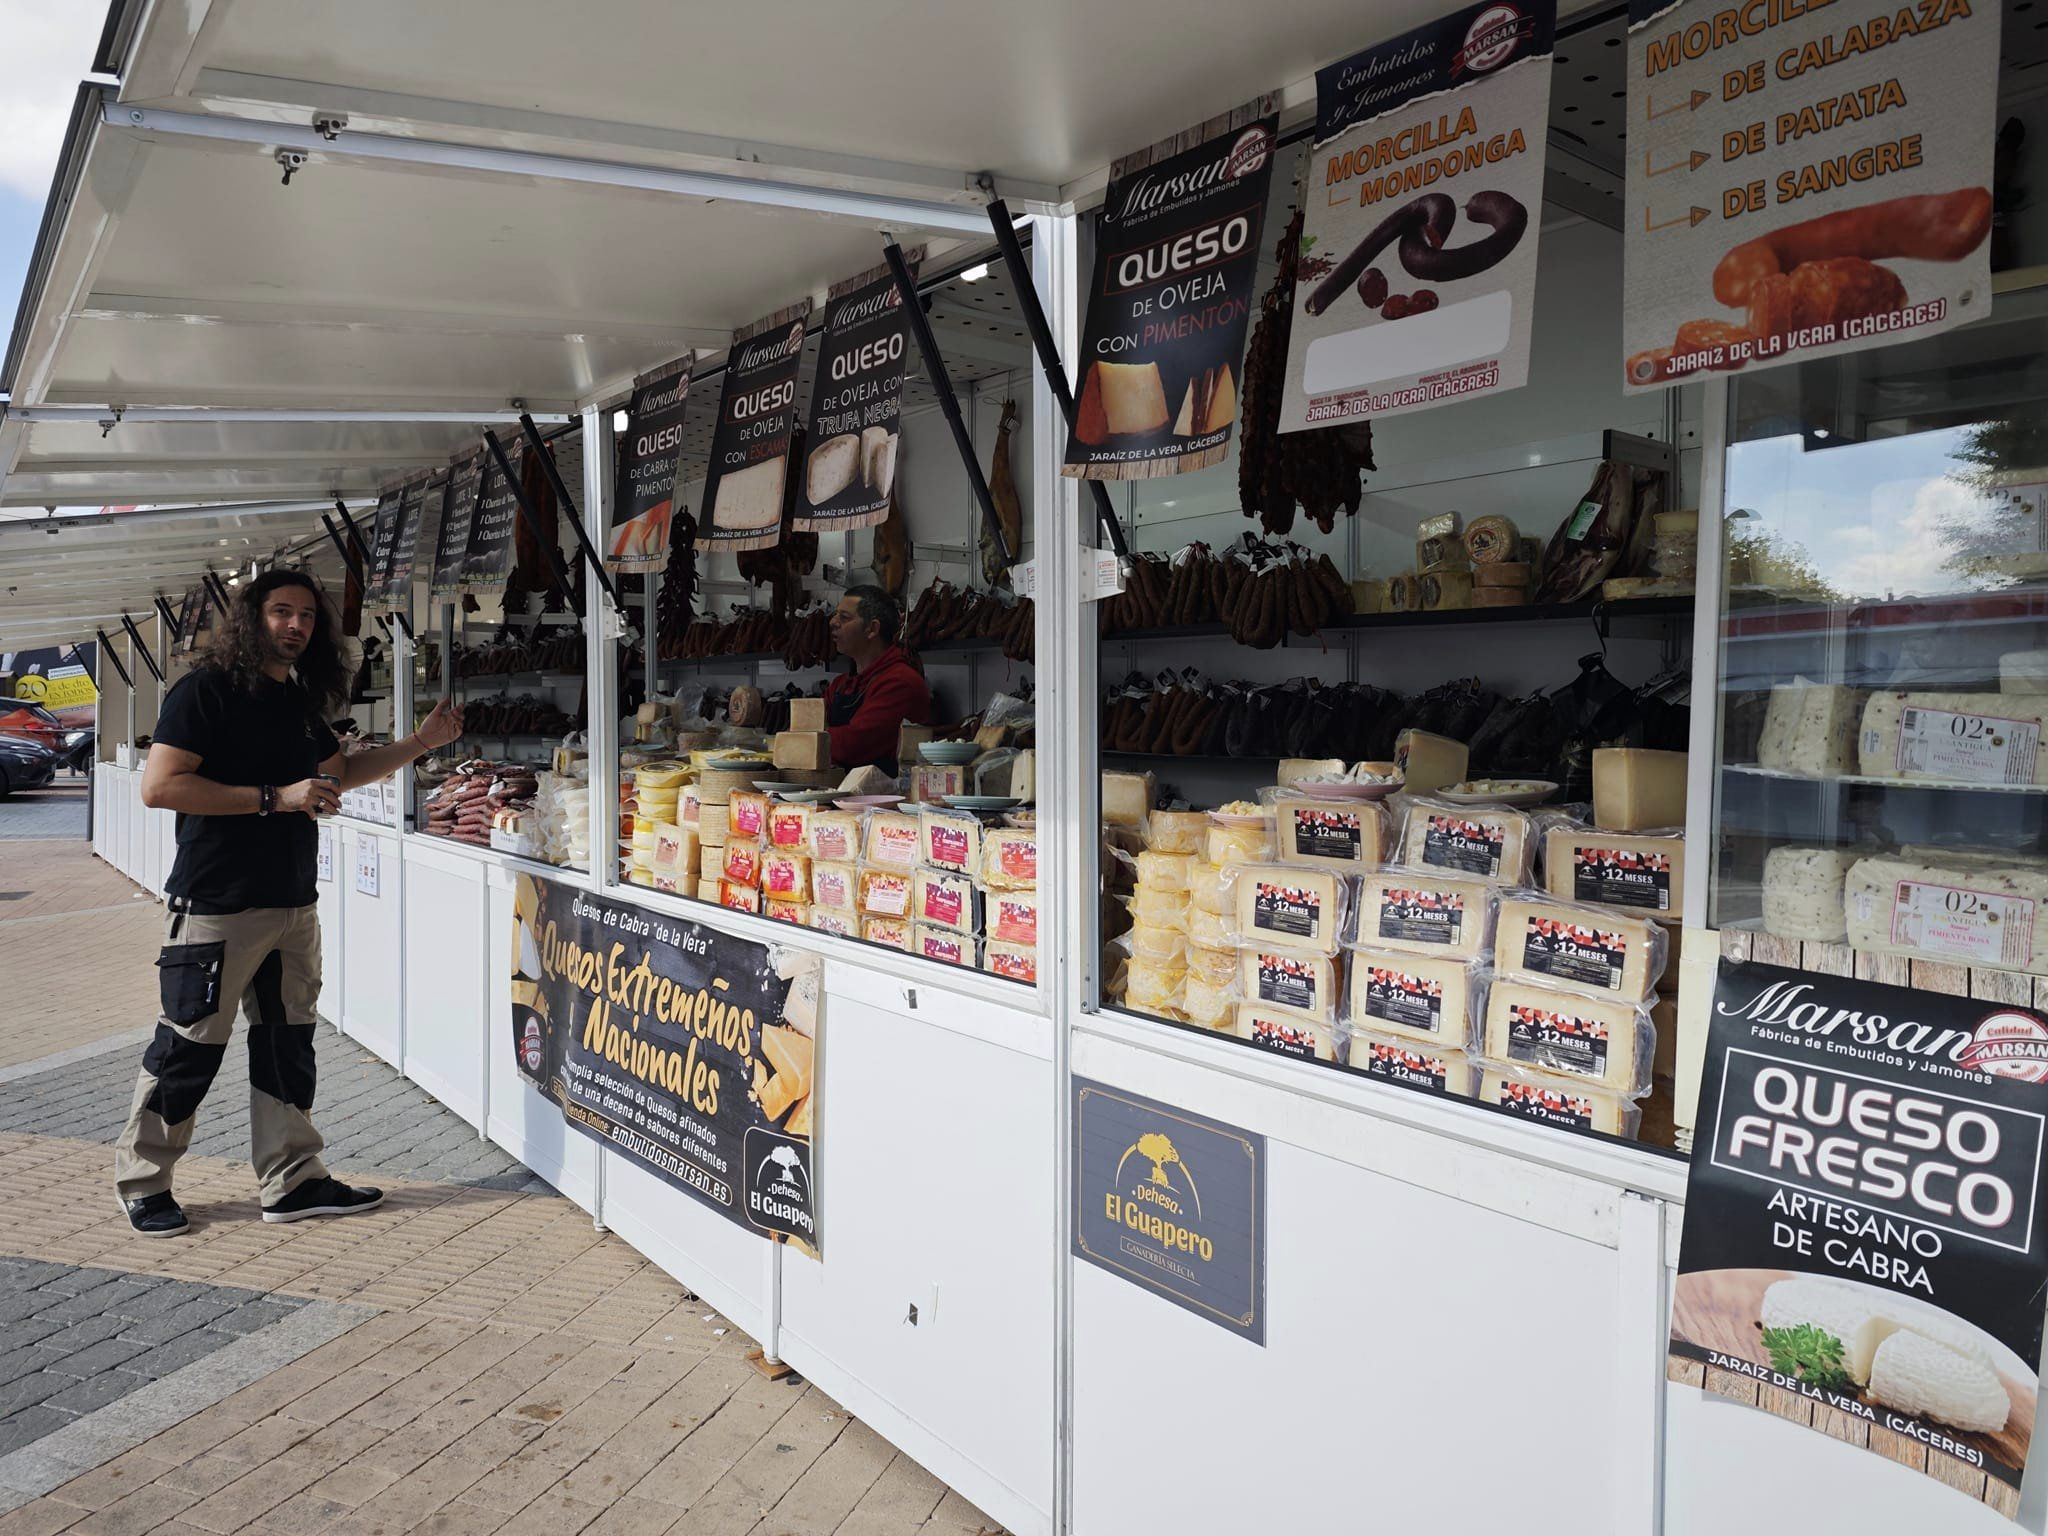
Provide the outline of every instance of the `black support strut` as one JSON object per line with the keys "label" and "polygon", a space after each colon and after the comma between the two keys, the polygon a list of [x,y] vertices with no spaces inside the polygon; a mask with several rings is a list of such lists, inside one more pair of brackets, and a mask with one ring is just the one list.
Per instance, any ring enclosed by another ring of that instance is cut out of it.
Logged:
{"label": "black support strut", "polygon": [[132,679],[120,659],[104,629],[100,628],[95,631],[101,648],[101,653],[113,666],[125,685],[132,693],[134,685]]}
{"label": "black support strut", "polygon": [[121,621],[138,653],[161,688],[165,680],[164,676],[133,621],[124,611]]}
{"label": "black support strut", "polygon": [[[559,472],[554,456],[529,413],[522,411],[519,418],[523,434],[531,452],[536,453],[561,509],[568,517],[583,559],[595,573],[603,589],[616,608],[620,602],[619,594],[581,519],[576,504]],[[592,452],[592,445],[584,443],[584,452]]]}

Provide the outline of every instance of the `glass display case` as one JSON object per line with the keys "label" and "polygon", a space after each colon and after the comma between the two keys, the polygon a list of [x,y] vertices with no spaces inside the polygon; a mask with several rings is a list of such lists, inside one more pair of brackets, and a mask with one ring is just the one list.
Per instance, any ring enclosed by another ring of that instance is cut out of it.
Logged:
{"label": "glass display case", "polygon": [[1727,949],[1761,959],[1943,991],[2028,1001],[2048,951],[2048,547],[2048,290],[2005,293],[1987,321],[1928,340],[1760,373],[1732,381],[1724,480],[1726,601],[1721,646],[1720,746],[1710,916]]}

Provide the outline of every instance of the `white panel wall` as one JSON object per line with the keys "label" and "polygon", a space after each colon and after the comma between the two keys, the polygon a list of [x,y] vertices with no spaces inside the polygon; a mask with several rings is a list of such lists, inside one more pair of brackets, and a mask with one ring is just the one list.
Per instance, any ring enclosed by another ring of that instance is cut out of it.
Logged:
{"label": "white panel wall", "polygon": [[[403,1068],[403,880],[399,837],[358,823],[336,823],[342,830],[337,877],[345,910],[343,921],[345,934],[341,1024],[345,1033],[369,1047],[390,1065]],[[378,896],[371,897],[358,889],[356,881],[358,849],[365,845],[375,846],[379,860]]]}
{"label": "white panel wall", "polygon": [[485,971],[494,958],[502,962],[506,944],[491,942],[487,882],[490,866],[480,859],[434,849],[414,839],[404,844],[403,875],[407,932],[404,956],[404,1070],[408,1077],[480,1130],[486,1125],[486,1057],[489,992]]}

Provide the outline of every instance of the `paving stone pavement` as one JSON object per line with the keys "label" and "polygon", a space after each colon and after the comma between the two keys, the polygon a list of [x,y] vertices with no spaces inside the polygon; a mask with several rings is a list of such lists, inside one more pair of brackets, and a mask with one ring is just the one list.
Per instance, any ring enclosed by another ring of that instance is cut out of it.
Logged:
{"label": "paving stone pavement", "polygon": [[0,801],[0,839],[85,839],[87,823],[86,781],[61,771],[55,782],[47,788],[12,793]]}

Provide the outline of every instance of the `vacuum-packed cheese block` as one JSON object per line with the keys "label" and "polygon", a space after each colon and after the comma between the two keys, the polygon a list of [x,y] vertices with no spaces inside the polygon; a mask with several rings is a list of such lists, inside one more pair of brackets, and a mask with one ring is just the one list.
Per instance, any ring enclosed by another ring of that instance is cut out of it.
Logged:
{"label": "vacuum-packed cheese block", "polygon": [[771,846],[809,854],[809,829],[813,808],[808,805],[773,803],[768,814],[766,842]]}
{"label": "vacuum-packed cheese block", "polygon": [[1629,832],[1683,828],[1685,824],[1687,759],[1686,753],[1624,748],[1599,748],[1593,754],[1594,823],[1603,830]]}
{"label": "vacuum-packed cheese block", "polygon": [[1871,777],[1982,784],[2048,784],[2048,755],[2041,751],[2043,721],[2048,719],[2048,696],[2000,693],[1886,692],[1873,693],[1865,706],[1858,743],[1860,773]]}
{"label": "vacuum-packed cheese block", "polygon": [[1402,863],[1518,883],[1528,880],[1533,854],[1530,817],[1518,810],[1504,807],[1464,807],[1419,796],[1409,801],[1402,837]]}
{"label": "vacuum-packed cheese block", "polygon": [[765,850],[755,841],[734,841],[726,845],[721,866],[721,878],[729,883],[757,887],[761,884],[762,869]]}
{"label": "vacuum-packed cheese block", "polygon": [[678,797],[678,821],[682,826],[700,830],[700,812],[702,804],[700,793],[695,785],[690,785],[681,790]]}
{"label": "vacuum-packed cheese block", "polygon": [[1667,943],[1662,929],[1651,919],[1629,916],[1615,908],[1598,908],[1540,898],[1508,897],[1500,905],[1495,950],[1495,968],[1500,977],[1545,982],[1606,998],[1637,1002],[1649,1000],[1665,967]]}
{"label": "vacuum-packed cheese block", "polygon": [[912,916],[921,925],[968,933],[978,932],[981,925],[981,894],[970,875],[956,871],[924,867],[915,872]]}
{"label": "vacuum-packed cheese block", "polygon": [[1038,897],[1035,891],[999,891],[989,893],[985,900],[986,928],[990,939],[1012,944],[1035,947],[1039,938]]}
{"label": "vacuum-packed cheese block", "polygon": [[1211,947],[1226,947],[1234,943],[1231,917],[1225,913],[1213,912],[1190,904],[1186,911],[1186,930],[1190,942]]}
{"label": "vacuum-packed cheese block", "polygon": [[1146,825],[1156,792],[1154,777],[1149,773],[1104,772],[1101,777],[1101,817],[1106,825],[1143,829]]}
{"label": "vacuum-packed cheese block", "polygon": [[1547,1075],[1521,1072],[1489,1064],[1482,1073],[1479,1097],[1483,1101],[1549,1126],[1570,1130],[1588,1130],[1633,1139],[1639,1119],[1637,1105],[1620,1097]]}
{"label": "vacuum-packed cheese block", "polygon": [[1239,952],[1233,947],[1224,947],[1197,945],[1190,941],[1185,951],[1185,962],[1189,971],[1218,986],[1235,986],[1239,971]]}
{"label": "vacuum-packed cheese block", "polygon": [[726,803],[729,815],[730,839],[765,841],[770,802],[766,794],[754,791],[735,791]]}
{"label": "vacuum-packed cheese block", "polygon": [[720,906],[757,915],[761,911],[762,897],[758,888],[737,884],[725,879],[720,886]]}
{"label": "vacuum-packed cheese block", "polygon": [[765,894],[772,898],[808,902],[812,870],[811,860],[808,855],[771,847],[764,854],[761,865],[761,885]]}
{"label": "vacuum-packed cheese block", "polygon": [[1331,1062],[1336,1060],[1336,1032],[1334,1026],[1297,1014],[1252,1003],[1240,1003],[1235,1010],[1234,1029],[1237,1036],[1259,1048],[1295,1058]]}
{"label": "vacuum-packed cheese block", "polygon": [[1464,1052],[1423,1045],[1413,1040],[1388,1037],[1366,1032],[1353,1032],[1346,1045],[1346,1063],[1352,1070],[1374,1078],[1431,1093],[1471,1097],[1479,1084],[1479,1069]]}
{"label": "vacuum-packed cheese block", "polygon": [[862,866],[857,875],[857,903],[863,914],[904,919],[910,913],[915,881],[913,873],[894,869]]}
{"label": "vacuum-packed cheese block", "polygon": [[1128,943],[1132,954],[1160,963],[1183,963],[1187,941],[1184,933],[1172,927],[1158,926],[1139,921],[1134,923],[1122,942]]}
{"label": "vacuum-packed cheese block", "polygon": [[1671,921],[1682,920],[1685,855],[1683,835],[1641,836],[1559,825],[1545,834],[1545,889],[1561,899],[1602,906],[1616,906]]}
{"label": "vacuum-packed cheese block", "polygon": [[832,862],[846,862],[859,858],[861,851],[861,821],[858,813],[810,808],[808,830],[809,852],[814,859]]}
{"label": "vacuum-packed cheese block", "polygon": [[1284,798],[1275,802],[1275,858],[1288,863],[1327,863],[1356,869],[1377,865],[1384,857],[1385,813],[1377,804],[1357,800]]}
{"label": "vacuum-packed cheese block", "polygon": [[1194,857],[1192,853],[1172,853],[1149,849],[1137,855],[1137,883],[1140,891],[1150,890],[1162,893],[1186,893]]}
{"label": "vacuum-packed cheese block", "polygon": [[787,922],[799,926],[806,925],[808,902],[770,897],[764,897],[763,914],[772,920]]}
{"label": "vacuum-packed cheese block", "polygon": [[905,918],[877,916],[868,916],[862,920],[860,937],[867,942],[906,951],[911,948],[912,924]]}
{"label": "vacuum-packed cheese block", "polygon": [[1428,794],[1448,786],[1464,782],[1468,776],[1469,750],[1465,744],[1445,737],[1410,728],[1399,732],[1396,743],[1396,762],[1401,771],[1404,791],[1409,794]]}
{"label": "vacuum-packed cheese block", "polygon": [[983,840],[981,872],[983,884],[990,889],[1035,889],[1037,882],[1037,835],[1035,829],[1000,828],[987,832]]}
{"label": "vacuum-packed cheese block", "polygon": [[852,913],[842,910],[821,907],[814,904],[808,911],[807,924],[811,929],[841,937],[859,937],[860,919]]}
{"label": "vacuum-packed cheese block", "polygon": [[909,871],[919,862],[921,839],[919,817],[914,814],[891,811],[875,811],[868,814],[864,843],[864,858],[868,864]]}
{"label": "vacuum-packed cheese block", "polygon": [[1342,931],[1344,883],[1333,873],[1309,866],[1268,864],[1240,864],[1231,867],[1232,906],[1238,942],[1334,954]]}
{"label": "vacuum-packed cheese block", "polygon": [[1186,969],[1177,962],[1169,964],[1149,961],[1134,956],[1126,964],[1126,1002],[1132,1008],[1155,1013],[1178,1008],[1181,1001]]}
{"label": "vacuum-packed cheese block", "polygon": [[956,812],[933,806],[923,806],[919,813],[921,861],[926,864],[958,871],[971,871],[977,867],[982,849],[983,829],[980,819],[971,813]]}
{"label": "vacuum-packed cheese block", "polygon": [[1649,1087],[1654,1050],[1654,1028],[1647,1012],[1631,1004],[1602,1001],[1554,989],[1496,979],[1489,990],[1485,1018],[1484,1054],[1490,1059],[1585,1082],[1628,1097]]}
{"label": "vacuum-packed cheese block", "polygon": [[1465,960],[1422,955],[1387,949],[1354,949],[1349,956],[1349,1022],[1355,1027],[1453,1049],[1474,1047],[1480,968]]}
{"label": "vacuum-packed cheese block", "polygon": [[1327,956],[1251,947],[1240,952],[1238,989],[1246,1000],[1270,1007],[1284,1008],[1331,1023],[1336,1022],[1339,991],[1335,963]]}
{"label": "vacuum-packed cheese block", "polygon": [[1204,860],[1190,865],[1188,876],[1188,892],[1191,906],[1219,915],[1229,910],[1229,897],[1224,874],[1224,866],[1212,864]]}
{"label": "vacuum-packed cheese block", "polygon": [[1762,915],[1765,931],[1782,938],[1821,942],[1843,942],[1847,936],[1845,894],[1848,872],[1862,855],[1858,851],[1784,845],[1769,851],[1763,864]]}
{"label": "vacuum-packed cheese block", "polygon": [[1182,1002],[1179,1010],[1188,1023],[1215,1030],[1228,1029],[1231,1024],[1238,995],[1234,982],[1218,982],[1190,968],[1184,976]]}
{"label": "vacuum-packed cheese block", "polygon": [[1444,875],[1424,870],[1389,869],[1362,876],[1354,933],[1356,946],[1416,951],[1469,961],[1484,955],[1492,940],[1497,888],[1477,878]]}
{"label": "vacuum-packed cheese block", "polygon": [[656,871],[651,873],[649,883],[654,890],[680,895],[683,890],[683,877],[672,871]]}
{"label": "vacuum-packed cheese block", "polygon": [[672,872],[686,870],[694,872],[696,858],[697,840],[695,834],[673,823],[660,823],[654,827],[654,843],[651,867],[659,871]]}
{"label": "vacuum-packed cheese block", "polygon": [[1034,945],[1011,943],[991,939],[983,944],[982,970],[1017,982],[1034,983],[1037,979],[1037,951]]}
{"label": "vacuum-packed cheese block", "polygon": [[926,959],[955,966],[974,967],[978,961],[977,944],[972,935],[917,923],[913,928],[911,951]]}
{"label": "vacuum-packed cheese block", "polygon": [[968,793],[968,768],[963,765],[941,765],[918,763],[910,767],[910,801],[917,804],[938,804],[951,797]]}
{"label": "vacuum-packed cheese block", "polygon": [[1756,756],[1761,767],[1813,777],[1828,777],[1858,772],[1857,736],[1868,692],[1840,685],[1797,683],[1774,686],[1770,693]]}
{"label": "vacuum-packed cheese block", "polygon": [[1189,906],[1185,892],[1162,892],[1141,887],[1131,897],[1130,906],[1133,921],[1186,931]]}
{"label": "vacuum-packed cheese block", "polygon": [[1151,811],[1148,824],[1148,844],[1151,850],[1164,854],[1196,854],[1204,849],[1206,832],[1212,824],[1204,811]]}
{"label": "vacuum-packed cheese block", "polygon": [[1923,862],[1900,857],[1860,858],[1847,873],[1844,896],[1847,941],[1856,948],[1932,960],[2048,974],[2048,872],[2023,866],[2000,870],[1965,861]]}
{"label": "vacuum-packed cheese block", "polygon": [[811,898],[813,905],[848,913],[855,911],[858,905],[857,870],[854,864],[813,860],[811,868]]}
{"label": "vacuum-packed cheese block", "polygon": [[1215,866],[1269,859],[1273,856],[1273,822],[1263,819],[1259,824],[1245,826],[1215,825],[1210,828],[1205,839],[1205,862]]}

